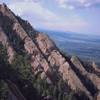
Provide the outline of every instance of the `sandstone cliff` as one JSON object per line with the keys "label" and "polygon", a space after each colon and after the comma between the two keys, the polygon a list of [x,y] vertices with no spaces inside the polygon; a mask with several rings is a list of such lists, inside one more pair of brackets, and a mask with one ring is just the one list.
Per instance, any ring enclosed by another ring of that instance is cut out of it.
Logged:
{"label": "sandstone cliff", "polygon": [[[27,53],[31,56],[31,60],[30,63],[32,67],[32,69],[33,75],[39,73],[40,73],[42,79],[44,79],[45,78],[49,84],[54,84],[58,81],[57,78],[57,77],[59,74],[66,83],[66,87],[68,83],[68,85],[72,90],[76,91],[80,91],[84,92],[87,97],[91,100],[97,99],[95,100],[100,100],[100,70],[93,62],[93,65],[89,66],[84,64],[76,57],[71,57],[71,59],[63,55],[60,51],[56,46],[54,42],[46,35],[35,30],[28,22],[23,20],[19,17],[15,15],[11,11],[5,4],[1,5],[0,6],[0,42],[6,47],[9,59],[8,60],[10,64],[12,63],[15,53],[17,53],[21,55],[23,53]],[[10,79],[10,81],[7,82],[9,86],[10,82],[12,86],[14,88],[16,87],[14,86],[13,85],[13,84]],[[57,72],[55,76],[53,70],[53,69],[56,68]],[[13,93],[14,90],[14,89],[11,88],[10,88]],[[23,96],[20,98],[24,98]],[[16,88],[15,90],[16,91],[17,91]],[[16,92],[15,92],[14,94],[16,94]]]}

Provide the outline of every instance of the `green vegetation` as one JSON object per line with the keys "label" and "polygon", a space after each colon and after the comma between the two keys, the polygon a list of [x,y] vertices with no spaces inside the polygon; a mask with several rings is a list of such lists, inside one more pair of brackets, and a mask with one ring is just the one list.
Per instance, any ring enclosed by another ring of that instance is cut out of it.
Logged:
{"label": "green vegetation", "polygon": [[[36,96],[41,96],[39,97],[43,99],[41,100],[76,100],[75,92],[74,92],[68,88],[67,84],[66,84],[60,76],[59,74],[58,74],[58,78],[56,82],[56,84],[49,84],[46,79],[41,79],[40,74],[41,76],[41,73],[37,75],[34,75],[32,72],[32,67],[30,65],[30,56],[26,54],[24,54],[20,55],[16,53],[15,55],[15,59],[14,59],[12,64],[8,67],[10,67],[10,70],[9,70],[5,67],[6,76],[10,76],[8,74],[10,73],[11,76],[13,76],[14,80],[19,81],[16,79],[20,79],[21,81],[21,87],[19,83],[17,84],[22,93],[27,99],[28,100],[33,100],[33,97],[30,96],[30,94],[34,94],[31,89],[32,89],[33,86],[37,92],[38,95]],[[8,91],[9,93],[8,88],[6,83],[5,85],[5,79],[4,81],[0,81],[0,100],[8,100],[6,99],[8,96]],[[6,50],[1,44],[0,47],[0,65],[2,65],[4,63],[7,65],[9,65],[7,59],[7,57],[8,59]],[[57,67],[54,67],[53,71],[54,71],[53,75],[57,74],[58,72],[57,71]],[[33,85],[28,85],[31,83]],[[15,77],[17,74],[17,78]],[[0,66],[1,69],[2,66]],[[7,73],[6,71],[7,69]],[[1,72],[3,73],[5,72]],[[0,74],[2,75],[4,74]],[[36,98],[35,100],[37,100]],[[4,66],[3,67],[4,69]]]}
{"label": "green vegetation", "polygon": [[[0,73],[0,100],[7,100],[8,96],[7,97],[8,93],[8,88],[6,83],[1,79],[1,74],[2,76],[1,72]],[[6,65],[7,62],[7,57],[8,59],[7,54],[5,47],[3,47],[3,46],[0,42],[0,71],[1,71],[2,71],[1,66],[4,62]],[[3,65],[2,67],[4,67]]]}
{"label": "green vegetation", "polygon": [[7,84],[2,80],[0,80],[0,100],[8,100],[8,96],[9,90]]}
{"label": "green vegetation", "polygon": [[4,47],[3,46],[0,42],[0,64],[3,63],[8,63],[7,58],[8,58],[6,48]]}
{"label": "green vegetation", "polygon": [[[61,78],[55,85],[51,84],[48,84],[46,80],[42,80],[40,77],[41,74],[40,73],[37,77],[37,75],[33,75],[31,67],[29,63],[28,62],[30,58],[31,57],[29,57],[26,55],[19,55],[17,54],[13,62],[12,67],[13,68],[20,73],[20,77],[23,79],[28,80],[33,84],[33,87],[35,87],[41,97],[46,97],[51,98],[55,100],[68,100],[64,98],[72,98],[70,97],[74,95],[71,95],[71,91],[68,91],[70,90],[66,88],[67,86],[67,85]],[[67,99],[70,100],[74,100],[72,99]]]}
{"label": "green vegetation", "polygon": [[15,54],[15,55],[12,65],[11,64],[12,69],[16,70],[20,75],[21,78],[22,76],[22,79],[30,80],[31,76],[32,76],[32,72],[31,67],[29,63],[29,59],[30,59],[28,55],[23,55]]}

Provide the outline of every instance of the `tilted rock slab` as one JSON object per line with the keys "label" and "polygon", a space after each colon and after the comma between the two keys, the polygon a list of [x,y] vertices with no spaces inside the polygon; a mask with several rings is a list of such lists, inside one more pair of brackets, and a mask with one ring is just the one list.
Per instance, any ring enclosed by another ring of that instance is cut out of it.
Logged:
{"label": "tilted rock slab", "polygon": [[71,60],[73,64],[74,64],[77,69],[79,69],[80,73],[85,77],[91,80],[91,81],[98,90],[99,93],[100,89],[100,76],[99,78],[96,74],[92,73],[89,73],[85,68],[77,57],[72,57]]}
{"label": "tilted rock slab", "polygon": [[[16,16],[8,9],[6,5],[0,5],[0,11],[3,15],[8,17],[10,20],[11,18],[12,24],[13,22],[12,27],[12,31],[16,32],[12,34],[15,34],[20,37],[20,38],[24,43],[24,47],[28,54],[30,54],[32,59],[31,58],[31,63],[33,70],[34,71],[38,70],[40,68],[44,69],[42,70],[46,72],[48,71],[49,72],[50,71],[50,67],[49,67],[48,63],[41,53],[39,49],[38,49],[36,45],[33,41],[28,35],[29,34],[25,32],[25,31],[16,18]],[[15,38],[14,36],[13,38]]]}
{"label": "tilted rock slab", "polygon": [[[93,87],[95,87],[99,90],[95,92],[98,92],[100,89],[100,84],[99,86],[100,80],[99,76],[98,76],[94,73],[89,73],[84,67],[81,63],[82,62],[76,61],[75,63],[74,59],[71,59],[71,61],[69,61],[62,55],[60,51],[56,46],[54,42],[46,35],[42,33],[38,32],[37,32],[33,29],[29,23],[23,23],[30,27],[27,27],[27,30],[25,28],[22,24],[22,22],[19,22],[18,16],[17,18],[11,11],[10,11],[6,5],[0,5],[0,14],[2,14],[8,18],[12,24],[11,30],[13,31],[13,34],[17,34],[15,35],[17,36],[12,38],[16,38],[20,37],[20,40],[24,42],[23,43],[25,51],[27,51],[28,54],[31,55],[31,63],[33,70],[34,74],[35,73],[41,72],[41,78],[48,77],[46,78],[52,81],[53,76],[52,72],[52,68],[58,68],[57,70],[61,75],[64,80],[67,81],[68,85],[72,88],[70,89],[82,91],[90,98],[90,100],[94,99],[93,98],[91,92],[91,90],[87,89],[87,87],[84,80],[84,83],[83,80],[81,78],[82,77],[85,78],[93,83]],[[13,48],[11,44],[10,46],[9,38],[11,37],[7,37],[5,32],[3,32],[3,28],[1,26],[0,28],[0,40],[2,43],[7,45],[7,48],[9,56],[10,62],[13,58]],[[35,32],[35,35],[30,34],[31,32]],[[94,69],[95,70],[97,70],[95,66]],[[3,22],[2,24],[4,24]],[[28,31],[29,29],[29,33]],[[99,71],[98,72],[99,74]],[[81,77],[80,76],[81,74]]]}
{"label": "tilted rock slab", "polygon": [[78,76],[76,74],[72,69],[70,65],[66,60],[60,53],[53,42],[51,42],[53,41],[49,39],[48,36],[45,35],[41,33],[38,33],[36,36],[36,38],[37,44],[43,53],[47,58],[50,63],[50,65],[54,67],[57,66],[59,67],[59,71],[62,75],[63,79],[68,81],[68,85],[74,90],[77,90],[78,89],[84,92],[88,95],[91,100],[92,98],[92,97],[89,91],[88,91],[80,80]]}

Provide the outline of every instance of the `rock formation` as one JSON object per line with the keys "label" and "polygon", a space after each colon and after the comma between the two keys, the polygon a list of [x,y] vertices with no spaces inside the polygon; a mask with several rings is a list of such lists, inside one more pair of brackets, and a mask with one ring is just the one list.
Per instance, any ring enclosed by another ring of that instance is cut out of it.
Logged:
{"label": "rock formation", "polygon": [[[14,55],[16,52],[21,54],[21,53],[25,52],[31,55],[31,63],[33,74],[41,73],[41,79],[46,78],[50,84],[53,84],[56,79],[55,78],[53,75],[53,68],[57,68],[58,74],[57,72],[57,76],[59,73],[65,82],[66,80],[68,84],[71,89],[77,91],[77,90],[80,91],[84,92],[89,98],[91,100],[92,100],[95,98],[98,100],[100,100],[100,70],[93,62],[93,65],[91,65],[90,70],[92,69],[91,73],[88,69],[88,65],[84,65],[77,57],[71,57],[71,59],[67,57],[63,56],[63,55],[60,51],[56,46],[54,42],[46,35],[35,30],[28,22],[23,20],[19,17],[17,16],[13,13],[11,11],[5,4],[1,5],[0,6],[0,42],[6,47],[9,59],[8,60],[11,65]],[[14,84],[12,83],[11,83],[12,85]]]}

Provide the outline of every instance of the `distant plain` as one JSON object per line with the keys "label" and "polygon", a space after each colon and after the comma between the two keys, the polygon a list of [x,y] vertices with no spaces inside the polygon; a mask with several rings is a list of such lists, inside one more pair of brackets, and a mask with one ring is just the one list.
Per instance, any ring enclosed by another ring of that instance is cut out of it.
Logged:
{"label": "distant plain", "polygon": [[51,38],[52,39],[53,39],[56,44],[61,50],[67,54],[71,55],[75,55],[79,57],[83,60],[90,61],[90,62],[94,61],[100,65],[100,37],[95,35],[78,34],[77,33],[69,32],[61,32],[53,31],[43,30],[39,30],[50,36]]}

